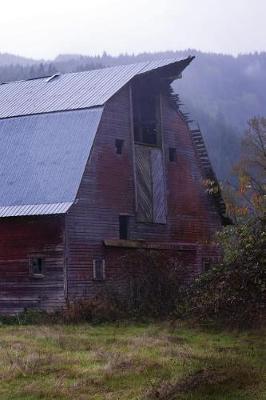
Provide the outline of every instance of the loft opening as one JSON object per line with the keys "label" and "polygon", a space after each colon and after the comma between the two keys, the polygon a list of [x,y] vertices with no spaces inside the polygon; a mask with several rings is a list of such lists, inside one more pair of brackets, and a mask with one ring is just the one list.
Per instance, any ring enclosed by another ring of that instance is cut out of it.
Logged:
{"label": "loft opening", "polygon": [[133,115],[134,127],[134,137],[135,143],[150,145],[161,147],[160,118],[160,89],[157,81],[151,78],[150,79],[146,78],[140,78],[133,81],[132,88]]}
{"label": "loft opening", "polygon": [[127,215],[120,215],[119,218],[119,238],[123,240],[125,240],[129,239],[129,216]]}

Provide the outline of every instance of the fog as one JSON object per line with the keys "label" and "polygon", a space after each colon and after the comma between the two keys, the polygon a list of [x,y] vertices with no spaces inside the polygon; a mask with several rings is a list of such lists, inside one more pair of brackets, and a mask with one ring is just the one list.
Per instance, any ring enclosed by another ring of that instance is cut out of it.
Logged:
{"label": "fog", "polygon": [[235,54],[265,50],[266,24],[266,0],[146,0],[82,0],[68,1],[48,0],[41,2],[30,0],[10,0],[1,2],[0,15],[0,52],[6,52],[30,57],[51,59],[61,53],[101,54],[104,50],[111,54],[128,53],[148,51],[173,50],[191,48],[205,51]]}

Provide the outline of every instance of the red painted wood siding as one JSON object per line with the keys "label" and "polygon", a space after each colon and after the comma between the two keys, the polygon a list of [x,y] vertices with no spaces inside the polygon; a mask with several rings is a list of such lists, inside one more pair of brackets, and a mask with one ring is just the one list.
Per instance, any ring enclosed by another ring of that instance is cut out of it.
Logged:
{"label": "red painted wood siding", "polygon": [[[44,216],[40,217],[24,217],[2,218],[0,224],[0,313],[12,313],[21,311],[25,308],[33,308],[54,309],[60,307],[64,304],[64,217],[54,216]],[[38,254],[43,255],[45,264],[45,274],[44,278],[37,279],[32,277],[29,272],[29,257],[33,254]]]}
{"label": "red painted wood siding", "polygon": [[[197,244],[197,250],[192,264],[188,265],[188,269],[193,269],[196,273],[200,271],[202,255],[217,251],[205,245],[220,226],[220,220],[202,184],[199,164],[193,148],[189,132],[185,122],[169,105],[166,99],[162,99],[162,115],[164,159],[166,176],[167,213],[167,224],[137,223],[135,216],[135,188],[134,177],[133,148],[130,111],[131,107],[129,86],[126,86],[106,104],[89,162],[86,168],[77,197],[77,202],[72,208],[67,216],[68,270],[68,289],[70,298],[93,295],[104,286],[111,286],[118,289],[122,287],[123,277],[127,274],[122,269],[121,264],[109,260],[122,253],[117,249],[106,249],[101,242],[105,239],[119,239],[119,214],[130,214],[129,233],[129,238],[165,242],[181,242]],[[93,257],[106,257],[106,282],[93,282]],[[177,151],[177,162],[168,162],[168,147],[175,147]],[[116,154],[115,139],[124,139],[123,151],[121,155]]]}

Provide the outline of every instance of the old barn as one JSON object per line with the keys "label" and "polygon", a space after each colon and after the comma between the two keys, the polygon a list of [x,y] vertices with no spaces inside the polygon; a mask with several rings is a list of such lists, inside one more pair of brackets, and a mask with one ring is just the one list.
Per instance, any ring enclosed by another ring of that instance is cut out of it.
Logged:
{"label": "old barn", "polygon": [[178,109],[178,101],[170,89],[172,81],[181,77],[182,71],[192,62],[192,57],[182,60],[166,60],[118,66],[85,72],[65,74],[0,85],[0,313],[17,312],[30,307],[52,310],[64,306],[66,300],[92,296],[101,288],[108,286],[122,295],[126,295],[128,278],[127,266],[119,262],[121,255],[139,248],[173,252],[184,263],[188,277],[200,273],[218,252],[211,242],[214,233],[225,220],[225,208],[219,193],[208,194],[202,182],[207,178],[215,180],[200,131],[191,129],[185,117]]}

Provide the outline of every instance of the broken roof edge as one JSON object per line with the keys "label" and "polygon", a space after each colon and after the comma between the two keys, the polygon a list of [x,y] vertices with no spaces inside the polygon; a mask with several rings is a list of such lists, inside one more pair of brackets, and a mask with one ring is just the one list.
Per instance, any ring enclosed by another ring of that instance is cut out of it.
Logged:
{"label": "broken roof edge", "polygon": [[170,69],[171,68],[179,66],[175,74],[171,76],[167,76],[167,72],[165,76],[169,78],[172,80],[176,79],[184,70],[195,58],[195,56],[188,56],[187,58],[178,60],[173,59],[157,60],[151,61],[136,75],[142,75],[159,72],[164,70],[166,71]]}

